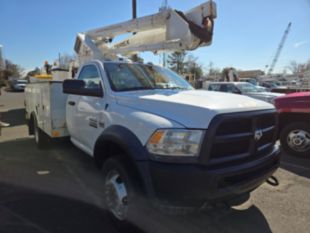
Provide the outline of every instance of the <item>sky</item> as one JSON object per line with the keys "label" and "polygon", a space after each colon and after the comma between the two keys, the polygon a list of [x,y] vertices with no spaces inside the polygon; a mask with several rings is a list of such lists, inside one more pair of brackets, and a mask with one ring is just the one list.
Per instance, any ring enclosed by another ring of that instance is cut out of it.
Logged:
{"label": "sky", "polygon": [[[265,70],[265,66],[271,63],[284,32],[289,22],[292,22],[292,27],[274,72],[282,72],[292,59],[298,62],[305,62],[310,59],[310,0],[216,0],[218,16],[215,23],[213,42],[211,46],[200,48],[192,52],[192,55],[198,58],[198,62],[207,70],[211,61],[215,67],[223,68],[228,67],[233,67],[244,70],[255,69]],[[52,62],[58,57],[58,53],[72,54],[76,33],[85,31],[95,28],[121,22],[131,18],[131,0],[61,0],[0,0],[0,43],[3,47],[5,57],[10,60],[28,70],[43,66],[45,60]],[[164,0],[137,0],[138,8],[138,17],[156,13]],[[185,11],[205,1],[203,0],[168,0],[169,6],[175,9]],[[148,62],[158,63],[161,59],[150,53],[145,53],[141,56]]]}

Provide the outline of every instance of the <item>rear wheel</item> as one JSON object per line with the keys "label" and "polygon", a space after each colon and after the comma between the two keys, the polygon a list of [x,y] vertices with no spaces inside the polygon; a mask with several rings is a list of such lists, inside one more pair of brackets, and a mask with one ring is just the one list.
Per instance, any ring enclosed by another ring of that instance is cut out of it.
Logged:
{"label": "rear wheel", "polygon": [[292,123],[286,126],[281,132],[280,138],[281,144],[285,151],[292,155],[304,157],[309,157],[310,159],[310,124],[305,122],[298,122],[296,123]]}
{"label": "rear wheel", "polygon": [[33,121],[34,123],[34,135],[35,141],[39,149],[42,149],[47,148],[48,144],[49,144],[49,140],[47,135],[38,127],[38,123],[36,118],[35,117]]}

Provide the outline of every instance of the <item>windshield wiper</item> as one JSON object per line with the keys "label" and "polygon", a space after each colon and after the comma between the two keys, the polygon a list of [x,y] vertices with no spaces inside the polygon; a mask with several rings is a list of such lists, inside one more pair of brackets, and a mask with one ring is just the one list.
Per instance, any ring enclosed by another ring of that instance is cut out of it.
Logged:
{"label": "windshield wiper", "polygon": [[190,90],[188,88],[180,87],[156,87],[156,89],[165,90]]}
{"label": "windshield wiper", "polygon": [[154,90],[154,88],[152,87],[132,87],[134,88],[129,88],[118,90],[121,91],[129,91],[144,90]]}
{"label": "windshield wiper", "polygon": [[170,87],[166,89],[177,90],[189,90],[189,88],[181,87]]}

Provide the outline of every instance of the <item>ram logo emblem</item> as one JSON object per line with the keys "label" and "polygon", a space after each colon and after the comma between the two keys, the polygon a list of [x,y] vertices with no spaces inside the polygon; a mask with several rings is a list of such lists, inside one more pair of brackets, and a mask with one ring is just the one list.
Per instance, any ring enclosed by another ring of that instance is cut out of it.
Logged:
{"label": "ram logo emblem", "polygon": [[255,141],[259,141],[262,137],[263,136],[263,132],[260,128],[259,130],[256,130],[254,134],[254,137]]}

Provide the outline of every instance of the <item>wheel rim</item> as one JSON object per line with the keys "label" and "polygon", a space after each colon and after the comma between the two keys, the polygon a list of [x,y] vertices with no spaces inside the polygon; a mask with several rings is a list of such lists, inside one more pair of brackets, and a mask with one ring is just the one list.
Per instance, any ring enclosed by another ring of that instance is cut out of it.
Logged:
{"label": "wheel rim", "polygon": [[128,193],[124,182],[120,175],[117,171],[113,170],[112,170],[108,172],[108,173],[105,180],[105,195],[106,203],[109,209],[116,218],[120,220],[125,220],[127,216],[128,208]]}
{"label": "wheel rim", "polygon": [[287,138],[287,142],[290,148],[298,152],[305,152],[309,150],[310,148],[310,133],[304,130],[294,130],[289,133]]}

